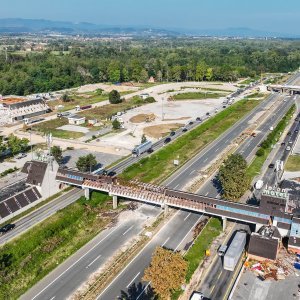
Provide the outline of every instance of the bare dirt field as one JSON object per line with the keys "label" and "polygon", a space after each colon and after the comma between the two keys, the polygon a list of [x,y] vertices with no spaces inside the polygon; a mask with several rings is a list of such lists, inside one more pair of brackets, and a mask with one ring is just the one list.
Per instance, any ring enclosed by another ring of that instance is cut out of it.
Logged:
{"label": "bare dirt field", "polygon": [[101,89],[105,91],[105,92],[109,92],[112,90],[116,90],[120,92],[132,91],[133,92],[139,90],[139,87],[133,86],[116,85],[110,84],[96,83],[98,84],[90,84],[82,86],[79,88],[77,90],[78,93],[83,93],[96,91],[97,89]]}
{"label": "bare dirt field", "polygon": [[176,123],[170,123],[168,124],[162,124],[145,127],[144,130],[145,135],[149,136],[149,137],[158,139],[170,133],[170,131],[178,129],[178,128],[183,126],[182,124]]}
{"label": "bare dirt field", "polygon": [[131,117],[129,121],[132,123],[141,123],[146,122],[152,120],[150,121],[154,121],[156,118],[157,117],[153,114],[137,114],[139,115],[134,115],[136,116]]}

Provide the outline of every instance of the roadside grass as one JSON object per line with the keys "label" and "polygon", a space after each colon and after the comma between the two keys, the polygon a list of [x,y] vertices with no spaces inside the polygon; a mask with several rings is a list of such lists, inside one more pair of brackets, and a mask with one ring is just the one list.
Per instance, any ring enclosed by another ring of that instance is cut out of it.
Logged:
{"label": "roadside grass", "polygon": [[200,100],[207,99],[220,98],[226,96],[226,94],[206,92],[189,92],[185,93],[181,93],[173,96],[174,100]]}
{"label": "roadside grass", "polygon": [[67,258],[96,236],[112,220],[113,216],[101,215],[103,213],[111,209],[111,197],[105,194],[93,192],[91,196],[91,200],[87,201],[82,196],[78,201],[59,211],[54,215],[50,217],[21,236],[4,245],[0,250],[0,299],[17,299],[31,287],[55,268]]}
{"label": "roadside grass", "polygon": [[300,155],[290,155],[285,166],[285,170],[287,171],[294,172],[300,171]]}
{"label": "roadside grass", "polygon": [[[188,269],[186,275],[186,283],[189,283],[194,273],[200,264],[203,260],[205,256],[205,250],[209,249],[210,246],[215,238],[221,234],[222,228],[221,220],[217,218],[211,218],[199,236],[195,240],[193,245],[184,256],[188,264]],[[181,294],[182,294],[182,290],[177,290],[172,295],[172,300],[178,299]]]}
{"label": "roadside grass", "polygon": [[261,143],[261,148],[259,148],[254,159],[248,167],[247,171],[247,175],[253,180],[255,176],[256,176],[261,173],[261,168],[262,168],[267,158],[272,150],[272,145],[275,145],[279,139],[282,133],[288,124],[293,115],[293,114],[295,110],[295,105],[293,105],[273,130],[269,134],[265,140]]}
{"label": "roadside grass", "polygon": [[[135,178],[141,181],[159,183],[174,171],[181,166],[193,156],[203,149],[206,145],[214,140],[260,103],[258,100],[241,100],[240,101],[227,108],[208,120],[206,122],[182,136],[152,155],[142,159],[137,163],[129,167],[122,173],[121,177],[128,180]],[[181,165],[176,168],[173,163],[173,159],[179,159]]]}
{"label": "roadside grass", "polygon": [[257,98],[261,98],[265,97],[265,94],[263,93],[262,93],[257,92],[250,94],[244,98],[250,99]]}

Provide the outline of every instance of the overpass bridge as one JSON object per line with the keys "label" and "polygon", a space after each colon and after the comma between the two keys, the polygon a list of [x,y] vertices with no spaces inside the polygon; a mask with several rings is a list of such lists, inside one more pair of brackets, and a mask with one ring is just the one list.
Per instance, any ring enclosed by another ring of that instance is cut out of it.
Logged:
{"label": "overpass bridge", "polygon": [[268,85],[267,88],[268,91],[284,93],[287,93],[292,95],[296,94],[300,94],[300,86],[286,85]]}
{"label": "overpass bridge", "polygon": [[[55,179],[63,184],[74,185],[84,189],[86,199],[89,199],[91,190],[105,192],[113,197],[113,208],[117,208],[118,197],[160,206],[167,212],[169,207],[184,209],[209,215],[221,217],[223,221],[223,228],[225,228],[227,219],[235,220],[253,224],[255,224],[257,230],[264,225],[272,224],[277,226],[282,236],[289,236],[293,226],[299,228],[299,245],[300,243],[300,218],[295,217],[292,213],[292,208],[288,202],[288,194],[280,190],[266,190],[261,197],[260,205],[256,206],[228,201],[190,193],[171,189],[163,186],[148,184],[136,181],[126,181],[120,178],[85,173],[65,168],[59,168]],[[298,229],[297,231],[297,239],[298,237]]]}

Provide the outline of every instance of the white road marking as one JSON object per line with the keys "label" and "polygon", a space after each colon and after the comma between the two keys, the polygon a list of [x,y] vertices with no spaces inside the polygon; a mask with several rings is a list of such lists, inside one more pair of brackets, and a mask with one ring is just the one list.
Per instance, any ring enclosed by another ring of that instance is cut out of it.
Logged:
{"label": "white road marking", "polygon": [[173,188],[175,189],[180,185],[178,184]]}
{"label": "white road marking", "polygon": [[202,161],[205,162],[209,159],[207,157],[205,160]]}
{"label": "white road marking", "polygon": [[214,151],[217,152],[218,152],[219,148],[218,148]]}
{"label": "white road marking", "polygon": [[194,224],[183,238],[177,246],[174,251],[174,252],[177,251],[178,248],[186,238],[188,235],[194,228],[198,222],[203,216],[202,214],[200,217],[201,218],[198,218]]}
{"label": "white road marking", "polygon": [[55,298],[55,296],[53,296],[50,300],[56,299]]}
{"label": "white road marking", "polygon": [[184,219],[185,222],[186,220],[191,214],[190,212]]}
{"label": "white road marking", "polygon": [[138,300],[141,296],[151,283],[150,281],[145,287],[141,293],[136,299],[137,300]]}
{"label": "white road marking", "polygon": [[196,170],[192,170],[190,173],[190,175],[194,173]]}
{"label": "white road marking", "polygon": [[115,231],[122,225],[119,225],[96,244],[88,251],[81,257],[77,260],[63,272],[51,282],[43,289],[31,299],[33,300],[39,296],[42,293],[50,286],[62,276],[76,264],[87,255],[102,242]]}
{"label": "white road marking", "polygon": [[208,192],[204,195],[206,196],[210,193]]}
{"label": "white road marking", "polygon": [[129,288],[130,285],[131,287],[131,285],[139,275],[140,273],[140,272],[136,274],[136,275],[126,287],[127,288]]}
{"label": "white road marking", "polygon": [[101,257],[101,255],[99,255],[85,268],[89,268],[97,259]]}
{"label": "white road marking", "polygon": [[131,230],[134,226],[133,225],[129,228],[122,234],[123,236]]}
{"label": "white road marking", "polygon": [[164,246],[168,241],[170,238],[169,236],[161,246],[161,247],[165,247]]}

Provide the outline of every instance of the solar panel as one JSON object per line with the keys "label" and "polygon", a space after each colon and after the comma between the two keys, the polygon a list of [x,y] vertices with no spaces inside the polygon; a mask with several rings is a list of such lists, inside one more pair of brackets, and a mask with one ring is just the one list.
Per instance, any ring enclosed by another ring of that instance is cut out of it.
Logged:
{"label": "solar panel", "polygon": [[4,203],[5,202],[1,202],[0,205],[0,216],[3,218],[9,215],[10,213]]}
{"label": "solar panel", "polygon": [[33,202],[37,200],[38,199],[37,197],[32,190],[32,189],[25,191],[25,193],[28,198],[30,202]]}
{"label": "solar panel", "polygon": [[20,195],[16,195],[15,197],[19,203],[22,207],[27,206],[29,203],[27,199],[25,198],[23,194],[18,194]]}
{"label": "solar panel", "polygon": [[20,208],[16,202],[14,198],[9,198],[9,199],[5,201],[6,205],[9,207],[12,212],[14,212],[20,209]]}

